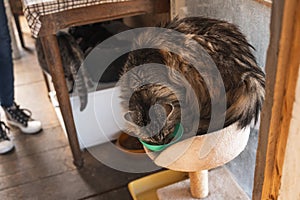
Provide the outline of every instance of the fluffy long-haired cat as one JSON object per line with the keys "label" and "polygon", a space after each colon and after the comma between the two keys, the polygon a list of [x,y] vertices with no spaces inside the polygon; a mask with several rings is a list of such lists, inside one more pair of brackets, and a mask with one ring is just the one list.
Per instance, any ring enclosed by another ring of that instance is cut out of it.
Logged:
{"label": "fluffy long-haired cat", "polygon": [[[69,93],[73,92],[74,85],[76,85],[75,89],[80,99],[80,110],[82,111],[86,107],[88,99],[87,96],[87,89],[92,86],[92,82],[90,81],[88,72],[81,65],[84,59],[84,56],[82,51],[72,36],[65,32],[58,32],[57,37],[59,48],[61,56],[64,73]],[[41,44],[41,40],[37,37],[36,43],[36,47],[38,60],[40,65],[43,70],[49,73],[49,67],[46,62],[45,55]]]}
{"label": "fluffy long-haired cat", "polygon": [[[133,45],[136,50],[131,52],[125,66],[122,80],[120,86],[124,106],[128,100],[128,105],[123,107],[126,111],[125,117],[128,121],[128,131],[148,143],[153,144],[165,144],[171,141],[175,126],[183,120],[187,121],[184,128],[185,132],[189,132],[188,120],[193,127],[193,114],[198,108],[201,114],[197,119],[197,135],[206,134],[209,129],[210,120],[212,116],[212,106],[219,106],[211,100],[225,99],[225,105],[224,122],[220,128],[226,127],[237,122],[241,129],[250,124],[252,120],[257,120],[264,98],[265,75],[257,64],[252,52],[253,47],[248,43],[245,37],[235,25],[220,20],[198,17],[191,17],[182,19],[175,19],[165,26],[165,34],[169,34],[167,30],[172,30],[185,34],[182,38],[172,37],[170,31],[170,40],[164,36],[163,40],[155,31],[144,31],[135,40]],[[203,56],[194,49],[195,42],[203,47],[215,64],[221,76],[221,81],[225,89],[225,95],[222,96],[221,87],[216,87],[214,83],[219,81],[210,73],[211,69],[204,64]],[[158,79],[164,72],[164,67],[150,67],[155,63],[170,67],[170,71],[164,79],[169,81],[167,85],[147,81]],[[176,93],[176,88],[181,88],[185,78],[192,88],[185,88]],[[190,115],[185,115],[186,119],[181,119],[183,106]],[[197,60],[197,68],[188,60]],[[197,100],[189,98],[193,92]],[[170,47],[178,49],[177,54]],[[144,64],[145,68],[137,68]],[[195,108],[195,101],[199,102]],[[131,75],[125,75],[131,71]],[[145,46],[152,46],[146,49]],[[161,106],[153,106],[158,104]]]}

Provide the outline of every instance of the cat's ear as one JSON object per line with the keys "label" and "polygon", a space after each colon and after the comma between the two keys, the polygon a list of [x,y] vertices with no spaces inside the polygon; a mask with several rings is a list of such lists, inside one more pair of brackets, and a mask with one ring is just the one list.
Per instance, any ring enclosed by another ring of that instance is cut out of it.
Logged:
{"label": "cat's ear", "polygon": [[166,103],[165,105],[164,103],[164,108],[166,113],[167,119],[171,116],[174,110],[174,106],[172,104],[168,103]]}
{"label": "cat's ear", "polygon": [[124,117],[125,121],[135,126],[136,126],[136,125],[133,120],[132,117],[132,116],[134,112],[133,111],[129,111],[125,113],[123,117]]}

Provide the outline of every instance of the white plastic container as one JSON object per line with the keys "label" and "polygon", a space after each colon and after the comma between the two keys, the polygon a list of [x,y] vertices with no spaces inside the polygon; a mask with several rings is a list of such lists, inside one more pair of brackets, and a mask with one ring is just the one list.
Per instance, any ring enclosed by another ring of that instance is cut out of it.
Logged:
{"label": "white plastic container", "polygon": [[80,143],[80,148],[82,149],[100,144],[116,139],[119,135],[121,130],[124,125],[124,120],[120,103],[119,93],[120,94],[118,87],[101,90],[95,92],[89,93],[88,98],[88,103],[86,108],[82,111],[79,110],[80,104],[79,99],[76,95],[70,98],[75,123],[77,131],[78,138]]}

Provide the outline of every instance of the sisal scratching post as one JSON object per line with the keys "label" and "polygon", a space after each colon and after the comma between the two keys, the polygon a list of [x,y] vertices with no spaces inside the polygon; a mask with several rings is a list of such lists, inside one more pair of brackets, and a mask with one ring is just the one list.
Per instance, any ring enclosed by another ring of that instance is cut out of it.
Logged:
{"label": "sisal scratching post", "polygon": [[191,172],[189,173],[190,181],[190,189],[191,193],[194,198],[203,198],[207,197],[209,192],[208,183],[208,170],[202,170],[198,172]]}

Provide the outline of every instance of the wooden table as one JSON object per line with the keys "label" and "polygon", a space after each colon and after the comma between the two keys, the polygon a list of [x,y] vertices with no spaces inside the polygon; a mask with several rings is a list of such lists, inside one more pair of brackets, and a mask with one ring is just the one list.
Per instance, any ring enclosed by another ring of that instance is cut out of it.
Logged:
{"label": "wooden table", "polygon": [[[81,25],[104,21],[150,13],[165,13],[170,11],[170,0],[129,0],[127,1],[105,3],[81,7],[54,12],[53,13],[39,16],[41,26],[38,32],[31,26],[34,37],[38,35],[41,39],[44,51],[46,55],[47,62],[49,67],[60,108],[65,125],[68,138],[74,160],[74,164],[79,168],[83,166],[83,162],[82,153],[80,149],[73,117],[71,107],[70,101],[66,84],[57,40],[55,34],[61,29]],[[28,21],[33,17],[28,15],[26,2],[31,0],[23,0],[25,15]],[[70,2],[70,0],[51,0],[54,1],[66,1]],[[44,1],[49,2],[49,0]]]}

